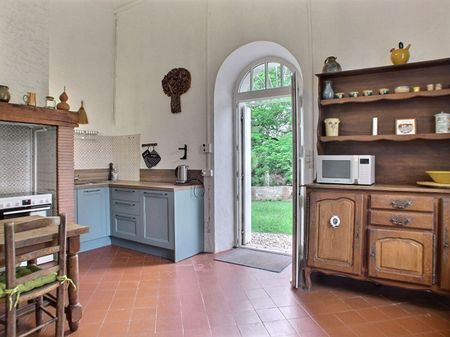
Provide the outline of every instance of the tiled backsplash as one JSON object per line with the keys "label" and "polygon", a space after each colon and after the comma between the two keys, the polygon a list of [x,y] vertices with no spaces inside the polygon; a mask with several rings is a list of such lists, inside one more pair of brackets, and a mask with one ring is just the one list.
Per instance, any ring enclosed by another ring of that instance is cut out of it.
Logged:
{"label": "tiled backsplash", "polygon": [[57,187],[57,179],[56,164],[57,160],[56,155],[56,128],[45,128],[46,131],[42,132],[36,132],[36,191],[44,193],[46,192],[50,192],[56,195]]}
{"label": "tiled backsplash", "polygon": [[33,161],[32,130],[27,126],[23,126],[0,124],[0,194],[25,192],[32,190],[33,178],[32,180],[33,168]]}
{"label": "tiled backsplash", "polygon": [[99,136],[87,137],[83,138],[76,135],[74,147],[75,163],[75,170],[92,169],[97,169],[108,168],[109,163],[114,163],[118,169],[119,175],[119,179],[124,180],[139,180],[140,148],[140,135],[116,136]]}

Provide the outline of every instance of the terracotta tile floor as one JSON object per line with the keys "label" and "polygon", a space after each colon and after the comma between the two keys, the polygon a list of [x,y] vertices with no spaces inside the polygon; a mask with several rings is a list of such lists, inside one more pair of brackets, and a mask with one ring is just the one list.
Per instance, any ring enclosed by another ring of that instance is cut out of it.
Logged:
{"label": "terracotta tile floor", "polygon": [[[330,336],[334,337],[411,336],[435,337],[450,336],[450,299],[430,294],[381,286],[334,277],[316,275],[311,292],[290,289],[290,268],[279,274],[213,261],[215,255],[203,254],[176,264],[154,257],[115,247],[107,247],[80,254],[80,290],[81,302],[85,309],[79,330],[69,336],[78,337],[182,337],[223,337],[302,336],[315,337]],[[51,336],[52,327],[38,336]]]}

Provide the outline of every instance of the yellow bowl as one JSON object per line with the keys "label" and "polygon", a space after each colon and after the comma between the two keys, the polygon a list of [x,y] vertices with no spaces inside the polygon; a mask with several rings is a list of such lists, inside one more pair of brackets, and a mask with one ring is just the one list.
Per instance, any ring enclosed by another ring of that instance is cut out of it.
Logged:
{"label": "yellow bowl", "polygon": [[446,184],[450,184],[450,171],[426,171],[427,174],[437,183]]}

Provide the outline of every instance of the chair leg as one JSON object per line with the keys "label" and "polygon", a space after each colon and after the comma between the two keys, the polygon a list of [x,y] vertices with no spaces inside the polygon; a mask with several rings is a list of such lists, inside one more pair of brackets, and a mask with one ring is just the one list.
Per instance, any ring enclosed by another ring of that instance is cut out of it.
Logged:
{"label": "chair leg", "polygon": [[9,296],[7,296],[6,301],[6,337],[16,337],[16,319],[17,321],[16,312],[16,308],[13,308],[10,312],[9,307]]}
{"label": "chair leg", "polygon": [[41,308],[43,305],[43,298],[42,296],[35,299],[35,314],[36,326],[38,326],[42,324],[43,322],[43,314]]}
{"label": "chair leg", "polygon": [[56,325],[56,330],[55,337],[63,337],[64,335],[64,326],[65,316],[64,311],[65,289],[65,285],[63,284],[58,287],[57,292],[57,297],[56,314],[57,318]]}

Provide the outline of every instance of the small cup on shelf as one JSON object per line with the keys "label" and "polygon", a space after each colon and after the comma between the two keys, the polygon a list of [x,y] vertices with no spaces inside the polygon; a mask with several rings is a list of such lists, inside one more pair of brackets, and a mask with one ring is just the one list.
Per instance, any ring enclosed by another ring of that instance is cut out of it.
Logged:
{"label": "small cup on shelf", "polygon": [[380,95],[390,94],[389,93],[389,89],[387,88],[380,88],[378,91]]}
{"label": "small cup on shelf", "polygon": [[415,93],[420,92],[421,88],[420,86],[414,86],[413,88],[413,92],[417,92]]}
{"label": "small cup on shelf", "polygon": [[434,89],[434,84],[427,84],[426,88],[427,86],[427,91],[433,91]]}
{"label": "small cup on shelf", "polygon": [[350,91],[349,93],[349,97],[357,97],[359,96],[359,92],[357,91]]}
{"label": "small cup on shelf", "polygon": [[435,86],[435,90],[442,90],[442,84],[440,83],[436,83]]}
{"label": "small cup on shelf", "polygon": [[336,93],[335,94],[335,98],[339,99],[344,98],[345,94],[342,92],[338,92]]}
{"label": "small cup on shelf", "polygon": [[365,89],[367,90],[363,90],[363,95],[366,96],[371,96],[373,94],[373,90],[369,89]]}

